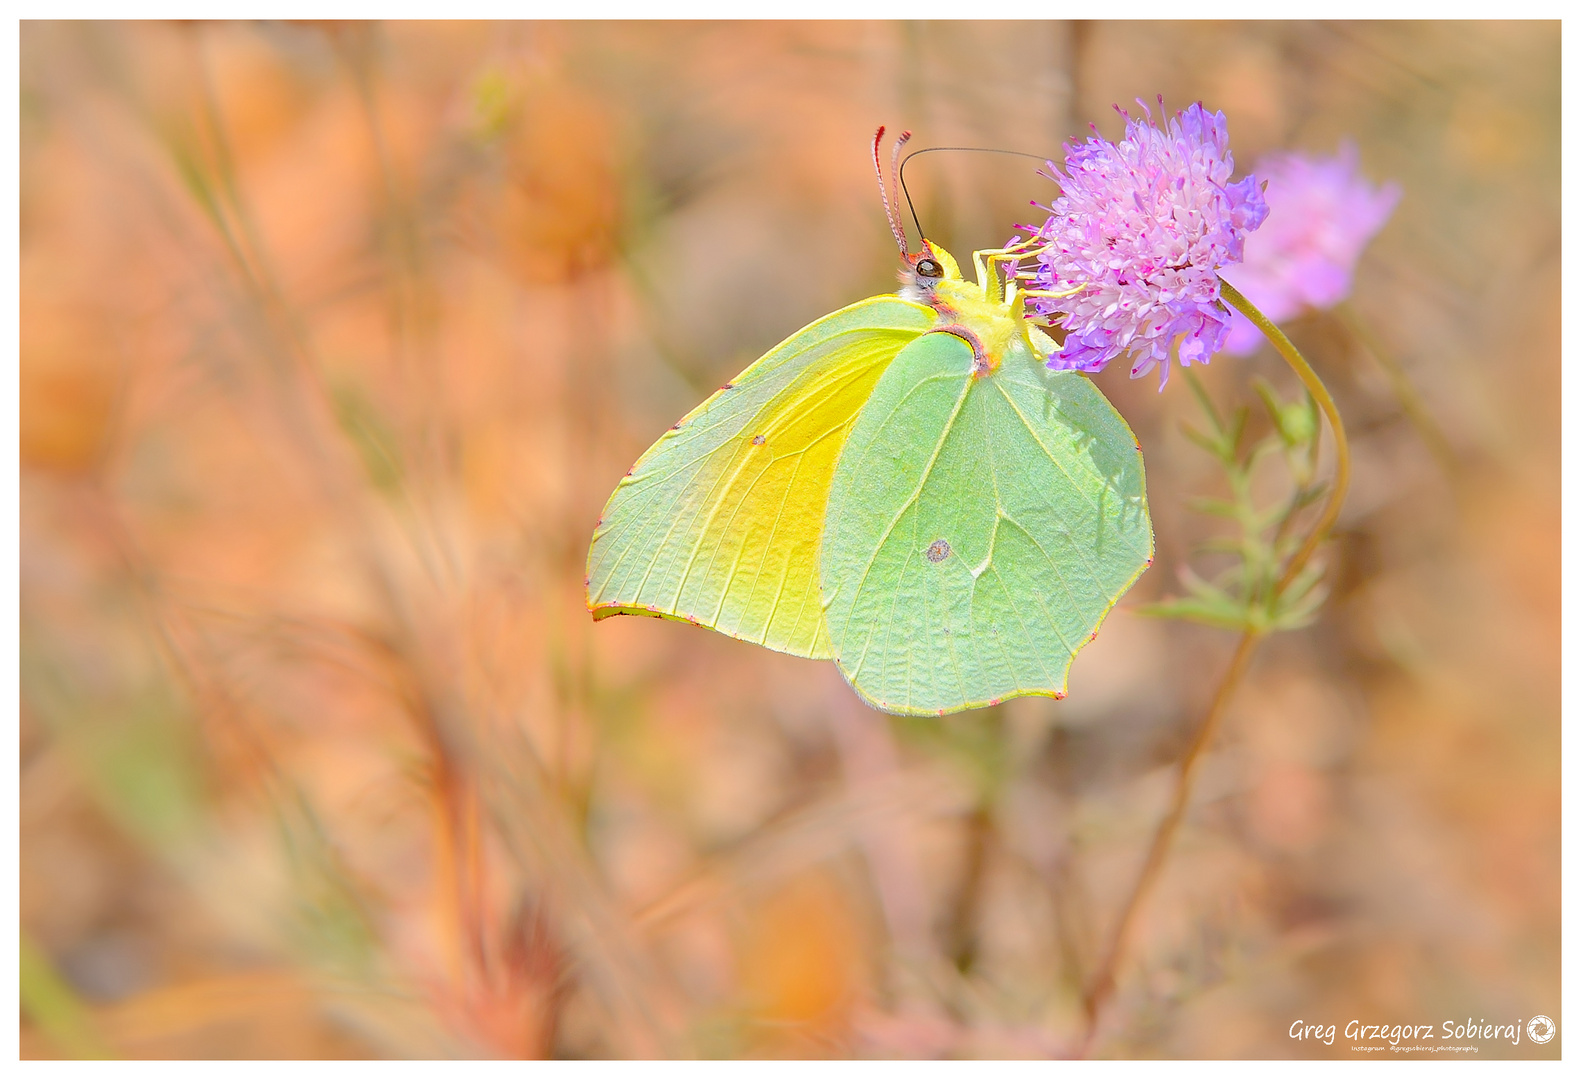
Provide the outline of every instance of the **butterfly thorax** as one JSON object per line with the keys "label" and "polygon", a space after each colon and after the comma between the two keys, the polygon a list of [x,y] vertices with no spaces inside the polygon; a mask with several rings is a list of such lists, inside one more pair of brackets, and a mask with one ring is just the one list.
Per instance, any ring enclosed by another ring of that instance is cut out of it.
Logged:
{"label": "butterfly thorax", "polygon": [[1052,343],[1026,320],[1022,295],[1012,285],[1009,297],[1003,295],[1003,284],[977,259],[980,274],[988,273],[988,280],[975,283],[964,280],[956,261],[947,251],[925,240],[922,252],[907,256],[908,267],[901,272],[901,297],[933,307],[940,319],[931,332],[954,333],[973,347],[976,373],[981,377],[991,376],[1000,366],[1007,351],[1020,341],[1041,359],[1046,358]]}

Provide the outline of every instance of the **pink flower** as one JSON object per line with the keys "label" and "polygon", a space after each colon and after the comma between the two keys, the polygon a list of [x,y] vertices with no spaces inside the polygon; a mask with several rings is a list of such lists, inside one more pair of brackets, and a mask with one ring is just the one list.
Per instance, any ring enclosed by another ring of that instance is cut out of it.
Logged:
{"label": "pink flower", "polygon": [[[1258,163],[1256,172],[1266,180],[1265,196],[1271,212],[1267,223],[1246,243],[1244,262],[1223,275],[1261,311],[1275,322],[1310,308],[1327,309],[1350,294],[1355,265],[1363,248],[1386,222],[1400,197],[1400,187],[1392,182],[1376,189],[1357,173],[1358,151],[1354,143],[1346,141],[1333,159],[1316,159],[1296,153],[1271,154]],[[1251,321],[1236,312],[1224,350],[1236,354],[1253,353],[1263,339]]]}
{"label": "pink flower", "polygon": [[1167,382],[1171,345],[1179,339],[1178,354],[1183,366],[1205,361],[1220,348],[1230,325],[1230,312],[1220,299],[1218,271],[1241,260],[1245,236],[1260,225],[1267,212],[1258,181],[1252,175],[1231,184],[1233,168],[1224,113],[1209,113],[1197,102],[1158,128],[1145,104],[1146,120],[1127,116],[1126,135],[1118,144],[1096,137],[1066,148],[1065,175],[1049,163],[1049,176],[1063,187],[1032,243],[1043,245],[1029,287],[1031,308],[1060,322],[1068,332],[1061,350],[1047,361],[1056,370],[1099,371],[1122,353],[1132,357],[1131,377],[1140,377],[1162,362],[1161,387]]}

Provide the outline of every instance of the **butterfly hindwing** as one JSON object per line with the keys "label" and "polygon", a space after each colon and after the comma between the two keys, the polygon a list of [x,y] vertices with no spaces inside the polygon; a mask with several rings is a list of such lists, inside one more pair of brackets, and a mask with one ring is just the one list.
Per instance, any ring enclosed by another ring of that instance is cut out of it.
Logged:
{"label": "butterfly hindwing", "polygon": [[640,614],[685,620],[801,657],[831,658],[819,594],[818,555],[826,501],[836,462],[852,424],[889,362],[937,320],[931,308],[885,295],[859,302],[820,319],[777,346],[686,416],[647,451],[617,487],[604,510],[589,552],[587,594],[592,615]]}
{"label": "butterfly hindwing", "polygon": [[974,378],[972,348],[958,336],[935,331],[909,344],[885,370],[846,441],[829,493],[822,549],[821,577],[831,644],[842,672],[865,701],[889,712],[917,714],[956,711],[1026,694],[1064,695],[1070,662],[1117,600],[1152,559],[1152,533],[1146,507],[1140,451],[1129,428],[1093,385],[1078,373],[1052,373],[1018,340],[995,373]]}

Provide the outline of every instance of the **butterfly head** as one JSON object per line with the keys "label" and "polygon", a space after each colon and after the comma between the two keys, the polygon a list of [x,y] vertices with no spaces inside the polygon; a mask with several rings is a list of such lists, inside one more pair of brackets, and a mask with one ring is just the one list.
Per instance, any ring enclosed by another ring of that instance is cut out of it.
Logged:
{"label": "butterfly head", "polygon": [[[1015,283],[1015,263],[1024,256],[1025,245],[974,253],[978,281],[974,284],[966,282],[954,257],[921,235],[919,251],[911,252],[899,211],[903,184],[897,192],[896,185],[901,170],[900,153],[912,133],[903,131],[893,146],[887,184],[880,152],[885,128],[879,127],[872,143],[872,159],[885,212],[902,260],[900,298],[932,307],[948,325],[945,331],[961,333],[972,345],[985,375],[997,371],[1003,354],[1019,339],[1039,359],[1046,358],[1053,343],[1026,319],[1024,299]],[[1008,276],[1002,274],[998,264],[1009,263]]]}
{"label": "butterfly head", "polygon": [[903,131],[893,146],[889,174],[886,182],[880,154],[885,127],[877,129],[872,148],[872,158],[887,219],[896,242],[904,265],[898,276],[902,286],[899,294],[905,299],[927,304],[934,303],[937,286],[944,282],[962,280],[958,265],[949,253],[920,237],[921,250],[914,252],[910,250],[900,212],[899,196],[895,189],[900,152],[912,135],[909,131]]}
{"label": "butterfly head", "polygon": [[945,282],[957,282],[961,280],[961,274],[957,263],[947,251],[924,239],[921,251],[903,253],[904,265],[898,276],[901,283],[900,295],[905,299],[920,303],[929,304],[933,302],[938,286]]}

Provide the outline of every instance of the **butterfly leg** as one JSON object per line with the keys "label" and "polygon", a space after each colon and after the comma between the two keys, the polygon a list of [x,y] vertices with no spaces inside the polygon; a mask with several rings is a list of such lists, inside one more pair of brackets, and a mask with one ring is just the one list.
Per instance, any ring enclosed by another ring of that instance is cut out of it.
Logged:
{"label": "butterfly leg", "polygon": [[1037,247],[1027,247],[1033,242],[1030,240],[1017,242],[1000,249],[987,249],[974,252],[973,259],[985,297],[989,299],[1008,299],[1007,297],[995,296],[990,293],[990,282],[994,283],[994,291],[999,291],[998,263],[1007,263],[1014,267],[1020,260],[1035,257],[1047,249],[1048,245]]}

